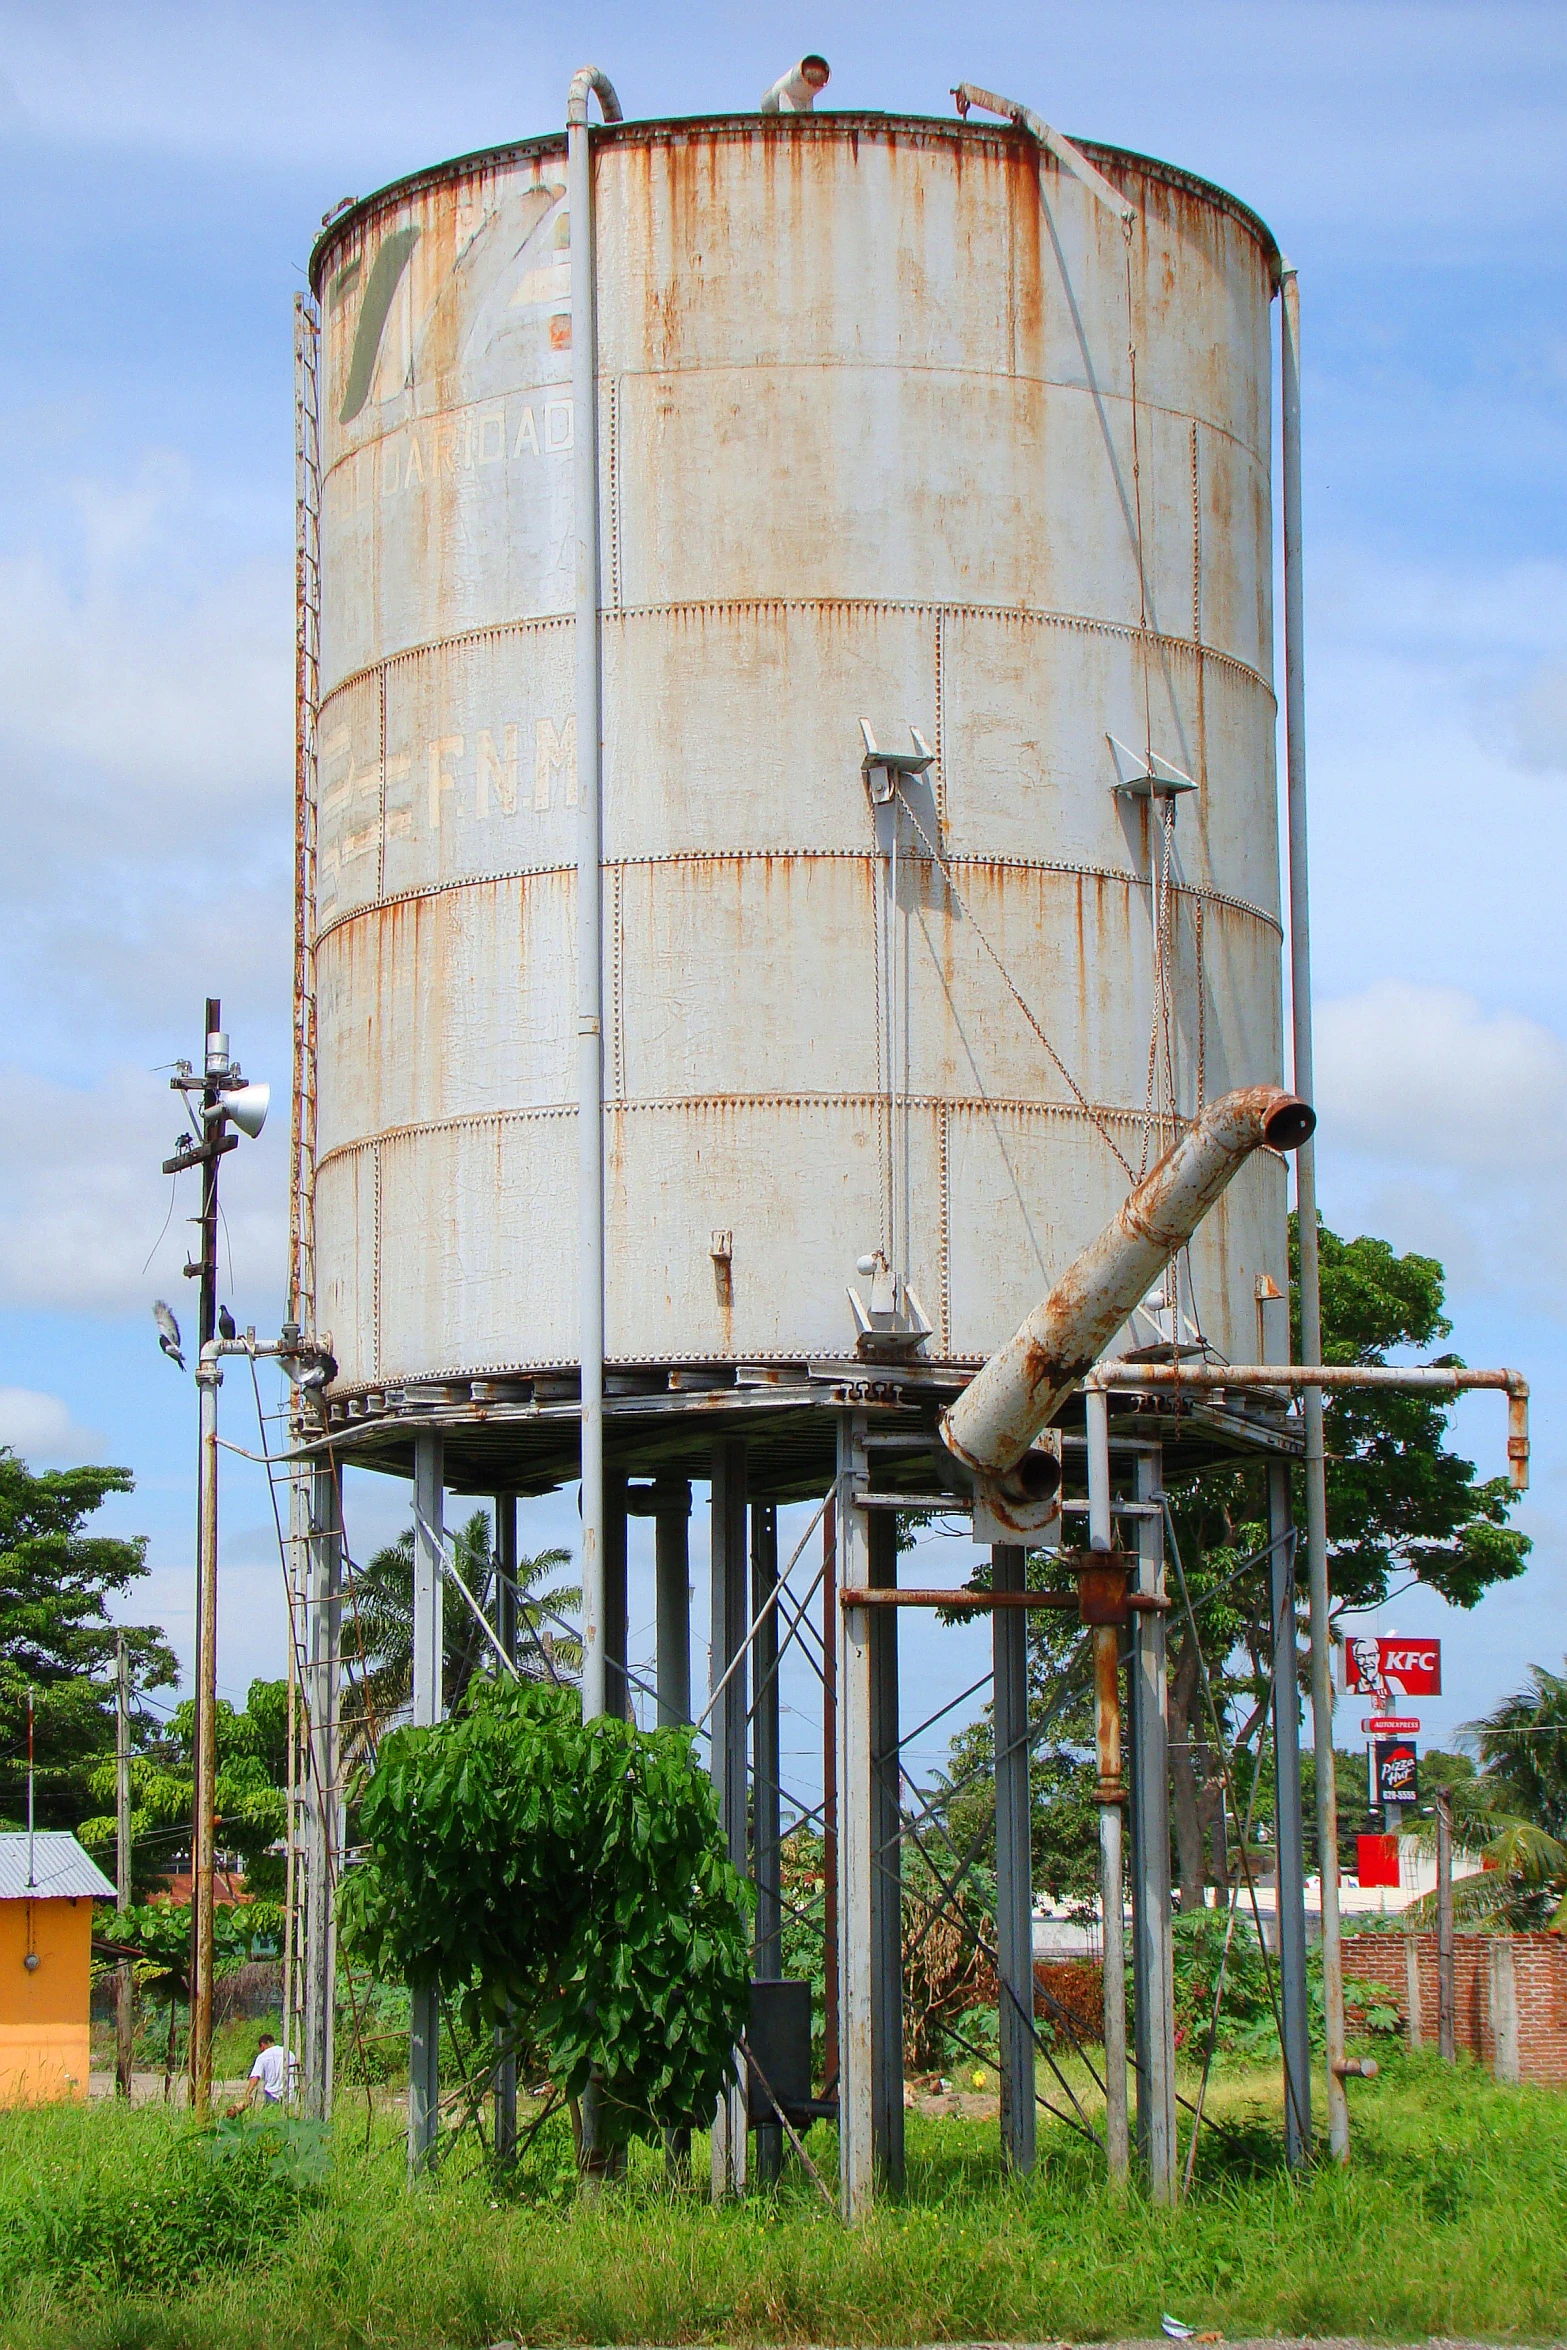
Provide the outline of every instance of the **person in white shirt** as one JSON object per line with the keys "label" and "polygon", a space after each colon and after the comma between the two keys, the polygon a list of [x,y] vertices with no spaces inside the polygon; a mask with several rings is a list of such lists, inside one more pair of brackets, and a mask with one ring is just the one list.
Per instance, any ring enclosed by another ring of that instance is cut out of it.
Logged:
{"label": "person in white shirt", "polygon": [[287,2054],[270,2033],[260,2034],[258,2052],[250,2074],[246,2094],[239,2111],[253,2104],[259,2091],[263,2104],[270,2105],[293,2100],[298,2060]]}

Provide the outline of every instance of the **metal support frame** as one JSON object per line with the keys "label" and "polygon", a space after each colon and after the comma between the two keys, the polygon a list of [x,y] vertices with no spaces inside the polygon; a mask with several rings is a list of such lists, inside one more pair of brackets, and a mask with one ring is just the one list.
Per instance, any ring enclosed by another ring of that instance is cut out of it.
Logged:
{"label": "metal support frame", "polygon": [[[871,1609],[869,1715],[872,1870],[869,1920],[871,1984],[872,2158],[876,2180],[882,2189],[899,2192],[904,2182],[904,2144],[902,1991],[901,1766],[899,1732],[898,1609],[882,1607]],[[897,1582],[897,1521],[894,1513],[879,1511],[870,1515],[867,1563],[870,1587],[892,1589]]]}
{"label": "metal support frame", "polygon": [[[494,1496],[495,1548],[496,1630],[501,1652],[514,1667],[518,1661],[517,1494],[503,1491]],[[517,2070],[515,2054],[498,2055],[493,2088],[494,2153],[498,2161],[509,2161],[515,2157],[517,2142]],[[496,2026],[497,2040],[504,2038],[504,2026]]]}
{"label": "metal support frame", "polygon": [[654,1487],[657,1720],[660,1728],[681,1726],[691,1721],[689,1518],[691,1507],[690,1484],[684,1479],[660,1478]]}
{"label": "metal support frame", "polygon": [[[1449,2064],[1456,2063],[1456,2021],[1452,1847],[1452,1820],[1449,1795],[1440,1791],[1435,1798],[1437,1837],[1437,1938],[1438,2044],[1440,2059]],[[1416,1998],[1411,2002],[1412,2040],[1419,2028],[1417,1979]]]}
{"label": "metal support frame", "polygon": [[335,2073],[336,1935],[335,1896],[342,1844],[339,1729],[343,1529],[340,1474],[330,1461],[317,1461],[311,1467],[308,1500],[308,1576],[306,1610],[306,1708],[308,1752],[305,1793],[306,1883],[303,2079],[306,2111],[315,2119],[331,2119]]}
{"label": "metal support frame", "polygon": [[[1165,2204],[1176,2199],[1177,2153],[1169,1806],[1166,1630],[1163,1612],[1146,1609],[1133,1612],[1129,1679],[1130,1785],[1137,2147],[1152,2201]],[[1162,1489],[1162,1461],[1158,1449],[1139,1449],[1135,1465],[1136,1496],[1153,1513],[1137,1518],[1135,1597],[1165,1599],[1163,1523],[1155,1501]]]}
{"label": "metal support frame", "polygon": [[[752,1655],[756,1692],[752,1732],[753,1879],[756,1891],[754,1974],[762,1980],[777,1979],[782,1973],[780,1723],[778,1616],[772,1602],[778,1581],[777,1505],[751,1505],[751,1604],[754,1633]],[[771,2187],[781,2175],[783,2150],[782,2125],[775,2121],[757,2124],[754,2153],[758,2184]]]}
{"label": "metal support frame", "polygon": [[[415,1726],[434,1726],[444,1715],[443,1658],[443,1452],[441,1436],[433,1431],[421,1431],[415,1439],[412,1718]],[[420,2171],[429,2163],[439,2128],[438,1997],[432,1988],[411,1993],[408,2107],[408,2160],[411,2173]]]}
{"label": "metal support frame", "polygon": [[[841,1614],[838,1687],[838,1885],[840,2198],[843,2220],[854,2224],[868,2216],[874,2195],[872,2049],[872,1891],[875,1874],[871,1784],[872,1640],[874,1609],[845,1605]],[[859,1504],[868,1476],[865,1415],[846,1411],[839,1418],[835,1498],[836,1582],[840,1591],[867,1589],[871,1580],[869,1553],[871,1514]]]}
{"label": "metal support frame", "polygon": [[839,1622],[837,1570],[838,1556],[836,1495],[828,1498],[822,1521],[823,1563],[822,1689],[823,1697],[823,1794],[822,1817],[824,1893],[823,2096],[830,2097],[837,2091],[840,2079],[839,1821],[838,1794],[838,1688]]}
{"label": "metal support frame", "polygon": [[[747,1873],[747,1659],[744,1652],[748,1629],[746,1454],[743,1440],[725,1438],[714,1443],[712,1459],[710,1688],[711,1768],[717,1790],[720,1821],[731,1862],[742,1876]],[[743,2068],[737,2065],[736,2076],[719,2098],[712,2133],[712,2191],[715,2201],[743,2190],[746,2175],[747,2107]]]}
{"label": "metal support frame", "polygon": [[1280,1979],[1286,2161],[1292,2169],[1305,2167],[1311,2152],[1311,2066],[1306,1944],[1304,1834],[1300,1756],[1299,1665],[1296,1643],[1296,1549],[1291,1537],[1292,1514],[1288,1466],[1275,1462],[1268,1469],[1271,1605],[1274,1681],[1276,1909]]}
{"label": "metal support frame", "polygon": [[[997,1609],[993,1613],[993,1720],[996,1804],[996,1887],[1000,2069],[1000,2123],[1004,2160],[1020,2175],[1033,2171],[1036,2155],[1034,1999],[1027,1648],[1028,1618],[1022,1608]],[[1024,1590],[1027,1558],[1020,1544],[992,1548],[992,1589],[997,1592]]]}

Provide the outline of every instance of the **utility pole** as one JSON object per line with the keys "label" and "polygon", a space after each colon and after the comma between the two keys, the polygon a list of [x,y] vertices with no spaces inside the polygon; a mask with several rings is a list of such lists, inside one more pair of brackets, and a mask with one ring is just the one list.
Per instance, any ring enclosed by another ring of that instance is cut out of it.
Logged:
{"label": "utility pole", "polygon": [[1435,1801],[1437,1830],[1437,1921],[1439,2054],[1449,2064],[1456,2062],[1456,2041],[1451,1801],[1446,1792],[1438,1792]]}
{"label": "utility pole", "polygon": [[266,1116],[268,1088],[245,1085],[239,1066],[230,1060],[219,999],[205,999],[203,1066],[199,1074],[182,1062],[169,1084],[196,1105],[195,1133],[181,1136],[173,1157],[163,1163],[163,1172],[176,1175],[199,1166],[202,1177],[199,1253],[183,1269],[200,1283],[196,1377],[200,1399],[192,1852],[192,1917],[189,2088],[191,2109],[204,2114],[210,2101],[214,1931],[216,1656],[217,1595],[217,1392],[222,1376],[216,1359],[219,1197],[218,1162],[238,1145],[238,1135],[226,1131],[229,1120],[254,1138]]}
{"label": "utility pole", "polygon": [[[132,1879],[131,1812],[130,1691],[129,1659],[124,1630],[117,1632],[116,1715],[116,1912],[122,1916],[131,1905]],[[127,2100],[131,2097],[133,2056],[132,1980],[130,1962],[122,1956],[116,1970],[116,2095]]]}

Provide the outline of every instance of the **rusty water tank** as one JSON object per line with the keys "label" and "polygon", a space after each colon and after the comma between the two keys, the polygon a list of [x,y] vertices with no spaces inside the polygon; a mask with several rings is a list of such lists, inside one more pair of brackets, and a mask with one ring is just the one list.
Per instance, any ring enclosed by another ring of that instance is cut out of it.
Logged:
{"label": "rusty water tank", "polygon": [[[1062,1266],[1205,1098],[1282,1074],[1271,603],[1270,234],[1240,202],[1176,168],[1097,144],[1086,153],[1136,209],[1132,227],[1018,129],[986,123],[822,113],[623,124],[595,131],[603,598],[607,1357],[612,1366],[789,1365],[853,1356],[855,1260],[881,1247],[906,1274],[931,1325],[924,1361],[970,1366],[1004,1340]],[[334,1338],[341,1398],[396,1382],[572,1368],[577,1359],[571,269],[562,133],[421,172],[335,218],[311,262],[322,318],[321,682],[318,733],[316,1316]],[[1192,1244],[1178,1318],[1233,1360],[1258,1356],[1258,1283],[1286,1286],[1285,1167],[1261,1154]],[[883,748],[927,741],[933,764],[908,782],[895,883],[863,770],[862,718]]]}

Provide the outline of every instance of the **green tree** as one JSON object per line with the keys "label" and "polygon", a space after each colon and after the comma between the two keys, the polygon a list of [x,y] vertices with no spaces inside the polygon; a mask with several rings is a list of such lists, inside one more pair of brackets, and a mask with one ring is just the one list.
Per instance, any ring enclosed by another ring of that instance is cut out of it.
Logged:
{"label": "green tree", "polygon": [[[247,1891],[264,1899],[280,1899],[285,1885],[285,1858],[273,1848],[283,1842],[287,1825],[287,1681],[254,1679],[243,1712],[221,1698],[215,1712],[217,1841],[222,1864],[243,1871]],[[190,1844],[194,1794],[194,1704],[187,1700],[177,1708],[160,1736],[148,1741],[132,1759],[132,1821],[133,1875],[139,1890],[150,1886]],[[80,1824],[81,1841],[101,1853],[113,1847],[115,1768],[112,1756],[94,1770],[89,1788],[103,1810]]]}
{"label": "green tree", "polygon": [[[344,1743],[352,1760],[368,1760],[379,1734],[407,1711],[412,1697],[414,1531],[411,1525],[346,1580],[343,1651],[351,1673],[343,1698]],[[518,1670],[524,1680],[574,1682],[581,1669],[580,1638],[561,1620],[581,1608],[580,1589],[546,1580],[570,1566],[570,1553],[561,1547],[517,1559]],[[447,1712],[457,1709],[473,1678],[495,1670],[495,1652],[459,1592],[448,1586],[443,1603],[444,1696]],[[453,1563],[477,1604],[494,1624],[498,1573],[489,1514],[480,1508],[452,1536]]]}
{"label": "green tree", "polygon": [[[10,1448],[0,1448],[0,1755],[5,1763],[0,1818],[15,1826],[25,1817],[28,1695],[33,1693],[36,1815],[41,1825],[74,1829],[92,1806],[91,1781],[97,1764],[114,1751],[116,1630],[107,1604],[146,1574],[145,1539],[87,1533],[84,1525],[109,1495],[132,1490],[132,1474],[124,1468],[88,1466],[36,1474]],[[134,1685],[139,1691],[170,1686],[177,1677],[177,1662],[160,1628],[126,1627]],[[154,1728],[152,1716],[138,1709],[135,1736],[144,1740]]]}
{"label": "green tree", "polygon": [[359,1807],[364,1862],[347,1876],[339,1901],[344,1945],[376,1973],[458,2000],[462,2024],[474,2032],[504,2025],[514,2044],[539,2051],[559,2092],[578,2097],[593,2074],[602,2088],[602,2147],[706,2118],[730,2069],[736,2035],[744,2027],[750,1971],[749,1892],[726,1857],[711,1779],[695,1764],[688,1730],[643,1731],[610,1716],[583,1724],[579,1694],[559,1686],[474,1679],[458,1716],[429,1728],[402,1727],[385,1737]]}

